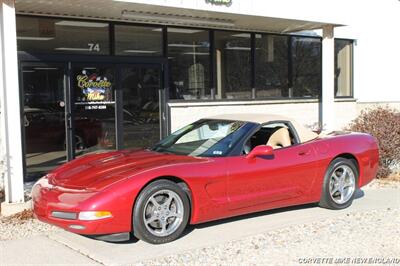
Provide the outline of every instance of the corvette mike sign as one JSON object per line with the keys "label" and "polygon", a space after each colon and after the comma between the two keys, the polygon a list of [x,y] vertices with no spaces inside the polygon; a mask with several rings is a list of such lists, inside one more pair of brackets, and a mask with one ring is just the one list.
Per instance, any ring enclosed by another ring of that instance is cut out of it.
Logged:
{"label": "corvette mike sign", "polygon": [[106,77],[98,76],[97,74],[93,74],[89,75],[86,70],[83,70],[81,75],[77,75],[77,86],[81,89],[84,96],[84,101],[102,101],[109,100],[111,93],[112,84]]}

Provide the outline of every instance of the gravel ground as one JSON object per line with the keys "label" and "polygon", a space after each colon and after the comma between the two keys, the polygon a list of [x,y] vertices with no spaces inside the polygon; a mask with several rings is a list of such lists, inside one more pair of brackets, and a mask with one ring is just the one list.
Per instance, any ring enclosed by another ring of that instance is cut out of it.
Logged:
{"label": "gravel ground", "polygon": [[0,241],[3,240],[20,239],[29,237],[37,235],[47,235],[51,233],[60,229],[54,226],[43,223],[35,219],[30,219],[22,220],[13,218],[13,219],[2,217],[4,218],[0,218]]}
{"label": "gravel ground", "polygon": [[370,183],[362,188],[363,189],[368,189],[387,188],[393,188],[400,189],[400,177],[398,177],[398,180],[393,180],[379,179],[375,179]]}
{"label": "gravel ground", "polygon": [[[400,209],[388,209],[384,211],[371,211],[344,215],[335,219],[329,219],[316,222],[310,224],[298,225],[230,242],[215,246],[192,250],[184,253],[147,261],[134,265],[255,265],[269,265],[332,264],[336,265],[347,264],[369,264],[367,263],[352,263],[354,259],[395,259],[389,265],[400,265]],[[321,259],[325,258],[327,263],[318,263],[317,258]]]}
{"label": "gravel ground", "polygon": [[[293,226],[214,246],[191,250],[184,253],[147,261],[134,265],[277,265],[293,265],[306,264],[312,265],[320,264],[312,259],[332,259],[333,263],[337,265],[344,264],[334,260],[340,259],[371,258],[397,258],[397,265],[400,265],[400,205],[398,209],[393,209],[347,214],[335,219],[328,219],[308,224]],[[20,239],[38,235],[48,235],[60,229],[33,219],[21,219],[0,217],[0,240]],[[378,189],[382,187],[400,188],[400,183],[379,180],[375,180],[364,189]]]}

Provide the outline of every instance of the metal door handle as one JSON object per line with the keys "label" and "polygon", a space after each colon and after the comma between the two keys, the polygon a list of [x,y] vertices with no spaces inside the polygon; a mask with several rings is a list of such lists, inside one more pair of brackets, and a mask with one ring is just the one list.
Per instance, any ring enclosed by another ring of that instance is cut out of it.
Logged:
{"label": "metal door handle", "polygon": [[67,129],[72,129],[72,117],[70,113],[68,113],[67,116]]}

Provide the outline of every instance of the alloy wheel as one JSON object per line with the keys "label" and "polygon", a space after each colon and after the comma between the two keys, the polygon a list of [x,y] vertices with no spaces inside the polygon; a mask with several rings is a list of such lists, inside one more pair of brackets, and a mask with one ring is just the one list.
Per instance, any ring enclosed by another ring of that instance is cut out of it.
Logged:
{"label": "alloy wheel", "polygon": [[345,165],[341,165],[336,167],[332,173],[330,178],[329,187],[329,192],[332,199],[335,203],[339,204],[343,204],[350,200],[355,190],[355,176],[354,172],[351,167]]}
{"label": "alloy wheel", "polygon": [[178,229],[181,224],[183,220],[184,212],[184,207],[183,202],[179,195],[173,191],[165,189],[156,192],[151,195],[147,201],[143,213],[143,221],[148,231],[152,234],[156,236],[161,237],[168,236],[172,234]]}

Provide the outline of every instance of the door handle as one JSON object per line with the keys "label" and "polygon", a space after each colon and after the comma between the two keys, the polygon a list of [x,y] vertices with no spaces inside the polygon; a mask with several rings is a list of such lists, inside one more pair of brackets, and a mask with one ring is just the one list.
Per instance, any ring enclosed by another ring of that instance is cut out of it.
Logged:
{"label": "door handle", "polygon": [[309,155],[311,152],[310,150],[302,150],[304,151],[300,151],[298,154],[298,155],[303,156]]}
{"label": "door handle", "polygon": [[70,129],[68,130],[72,129],[72,117],[70,113],[67,113],[66,118],[67,116],[67,129]]}

